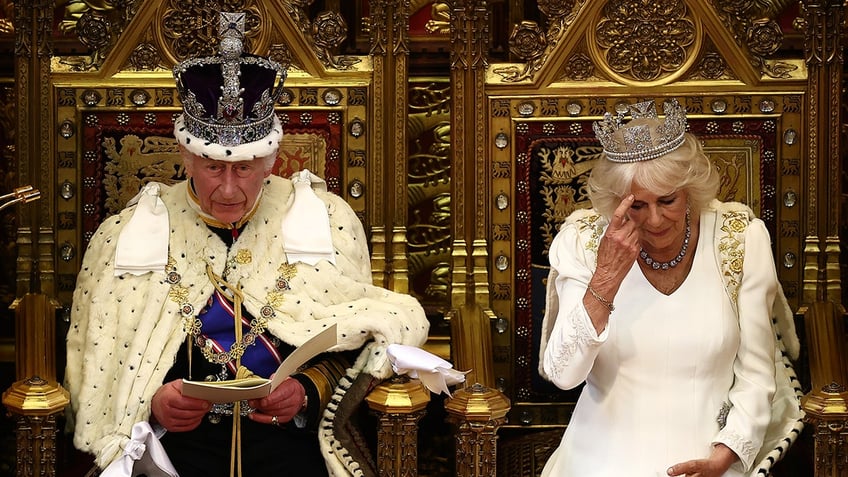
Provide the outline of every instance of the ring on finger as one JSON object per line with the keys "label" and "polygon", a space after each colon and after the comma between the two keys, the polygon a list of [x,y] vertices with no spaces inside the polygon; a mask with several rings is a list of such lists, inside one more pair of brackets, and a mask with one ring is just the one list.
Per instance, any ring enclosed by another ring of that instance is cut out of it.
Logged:
{"label": "ring on finger", "polygon": [[276,426],[280,425],[279,424],[278,418],[275,414],[271,419],[271,425]]}

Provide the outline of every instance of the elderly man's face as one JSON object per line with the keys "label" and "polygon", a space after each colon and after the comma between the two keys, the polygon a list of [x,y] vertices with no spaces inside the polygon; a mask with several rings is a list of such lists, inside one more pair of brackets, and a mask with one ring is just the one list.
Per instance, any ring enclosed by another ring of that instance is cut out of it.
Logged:
{"label": "elderly man's face", "polygon": [[202,211],[225,223],[235,223],[251,210],[261,190],[264,179],[270,175],[270,170],[265,170],[265,162],[262,158],[249,161],[231,162],[220,161],[194,156],[193,160],[185,160],[186,173],[193,179],[194,189],[198,197]]}

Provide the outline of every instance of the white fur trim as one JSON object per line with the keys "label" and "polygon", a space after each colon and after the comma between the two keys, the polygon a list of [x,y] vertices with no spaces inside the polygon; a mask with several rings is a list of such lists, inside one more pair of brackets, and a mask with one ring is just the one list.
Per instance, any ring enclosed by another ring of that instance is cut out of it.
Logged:
{"label": "white fur trim", "polygon": [[190,152],[199,156],[221,161],[232,162],[251,160],[268,156],[275,153],[279,147],[279,143],[283,135],[282,126],[278,116],[274,115],[274,124],[269,134],[260,140],[235,146],[223,146],[192,135],[185,126],[184,117],[181,113],[175,121],[174,134],[179,144],[183,146]]}
{"label": "white fur trim", "polygon": [[[104,221],[92,238],[79,275],[72,308],[71,325],[67,339],[68,354],[65,385],[71,395],[71,415],[76,424],[74,443],[78,449],[94,454],[101,469],[120,456],[135,423],[150,418],[150,400],[174,362],[174,358],[185,337],[179,303],[171,299],[172,286],[158,274],[113,278],[116,239],[133,210],[126,210]],[[328,207],[336,265],[323,260],[313,266],[296,264],[296,273],[267,326],[270,333],[296,347],[327,325],[337,323],[339,336],[338,350],[353,350],[365,347],[355,368],[384,379],[392,373],[384,348],[393,343],[419,346],[426,341],[429,325],[421,305],[412,297],[372,285],[367,243],[361,222],[342,198],[326,192],[315,191]],[[163,189],[161,196],[169,212],[171,224],[170,255],[187,295],[179,300],[200,311],[214,289],[205,271],[207,263],[221,276],[238,253],[249,251],[252,260],[228,271],[228,281],[241,284],[247,310],[257,316],[275,285],[281,264],[285,261],[279,232],[281,221],[293,199],[291,182],[273,175],[267,179],[260,206],[230,251],[187,204],[185,184]]]}

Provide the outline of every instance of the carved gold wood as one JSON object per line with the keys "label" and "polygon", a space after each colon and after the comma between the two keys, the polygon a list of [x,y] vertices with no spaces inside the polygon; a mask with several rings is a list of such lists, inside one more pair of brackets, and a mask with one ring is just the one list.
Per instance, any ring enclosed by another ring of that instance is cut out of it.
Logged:
{"label": "carved gold wood", "polygon": [[56,444],[57,426],[56,415],[43,416],[39,415],[32,415],[26,416],[15,413],[16,451],[16,476],[28,476],[51,477],[56,475],[56,463],[57,459]]}
{"label": "carved gold wood", "polygon": [[52,251],[54,170],[51,166],[52,151],[50,122],[43,119],[51,117],[53,102],[49,90],[49,65],[52,52],[52,5],[41,2],[15,2],[15,90],[17,105],[17,177],[20,185],[27,184],[42,192],[42,200],[25,208],[26,212],[20,214],[18,274],[18,295],[23,298],[16,303],[16,365],[17,381],[3,393],[3,404],[16,421],[17,452],[17,475],[55,475],[56,441],[56,417],[68,403],[67,392],[56,382],[52,348],[55,338],[54,304],[50,299],[54,290]]}
{"label": "carved gold wood", "polygon": [[844,67],[842,31],[844,16],[844,3],[837,1],[817,2],[801,1],[805,31],[805,55],[809,70],[808,95],[810,142],[806,167],[811,191],[808,204],[804,256],[803,294],[810,354],[812,391],[804,397],[803,406],[807,414],[806,421],[814,427],[815,477],[848,475],[848,391],[848,363],[846,359],[845,310],[840,301],[842,295],[839,265],[839,222],[841,201],[837,199],[841,191],[840,147],[841,135],[828,133],[840,125],[842,72]]}
{"label": "carved gold wood", "polygon": [[816,302],[805,309],[804,320],[809,345],[809,357],[811,372],[812,390],[802,400],[802,406],[806,414],[805,421],[812,426],[815,451],[815,477],[843,476],[848,475],[848,417],[848,391],[845,386],[848,381],[848,357],[845,353],[846,345],[846,329],[843,322],[844,310],[841,305],[830,302]]}
{"label": "carved gold wood", "polygon": [[[532,82],[537,85],[554,83],[559,75],[569,79],[638,86],[653,86],[674,82],[697,63],[708,59],[695,54],[703,50],[701,42],[717,41],[716,48],[728,55],[737,68],[735,74],[749,84],[762,76],[785,79],[797,74],[798,62],[769,59],[781,44],[782,32],[773,18],[785,9],[787,1],[745,1],[683,2],[668,0],[647,3],[636,0],[617,0],[596,2],[583,0],[539,2],[539,7],[546,15],[547,30],[531,21],[519,22],[510,39],[511,52],[524,63],[493,65],[492,71],[503,82],[515,83]],[[551,63],[563,64],[563,68],[550,68]]]}
{"label": "carved gold wood", "polygon": [[839,156],[841,135],[829,133],[840,128],[842,70],[844,65],[842,32],[844,19],[844,3],[837,1],[815,2],[802,1],[804,15],[806,60],[809,70],[809,93],[807,107],[809,111],[810,141],[807,171],[810,185],[815,187],[821,192],[811,195],[808,206],[805,248],[804,298],[807,303],[823,300],[838,302],[841,298],[838,231],[841,177]]}
{"label": "carved gold wood", "polygon": [[14,418],[17,441],[17,476],[39,475],[55,475],[56,450],[56,417],[62,413],[69,402],[68,392],[55,380],[55,312],[58,304],[41,293],[27,293],[13,304],[16,314],[16,372],[18,380],[2,394],[2,403]]}
{"label": "carved gold wood", "polygon": [[[55,282],[53,255],[54,245],[53,196],[55,173],[50,160],[53,151],[51,123],[43,119],[51,117],[53,101],[49,91],[49,67],[53,44],[49,26],[52,22],[52,10],[42,2],[15,2],[15,46],[16,62],[15,83],[17,107],[17,171],[19,184],[29,184],[43,193],[42,200],[24,209],[27,213],[21,213],[18,234],[19,254],[17,264],[18,276],[17,297],[29,291],[42,291],[49,296],[53,295]],[[40,290],[30,290],[30,278],[34,273],[40,282]]]}
{"label": "carved gold wood", "polygon": [[429,391],[417,380],[411,380],[405,376],[397,376],[377,386],[366,398],[369,408],[379,417],[378,441],[377,445],[378,471],[380,476],[396,476],[413,477],[418,474],[418,432],[417,423],[424,416],[430,397]]}
{"label": "carved gold wood", "polygon": [[485,0],[466,0],[453,3],[451,37],[452,47],[451,66],[451,79],[453,87],[451,129],[452,145],[451,156],[452,186],[451,190],[453,231],[450,320],[469,320],[464,323],[452,323],[454,360],[458,369],[471,369],[475,377],[468,381],[494,386],[488,357],[480,353],[480,349],[467,345],[475,341],[471,336],[457,335],[459,331],[478,334],[487,342],[486,336],[490,333],[489,273],[487,264],[489,253],[485,214],[489,185],[485,173],[485,111],[481,106],[484,100],[484,85],[488,44],[488,9]]}
{"label": "carved gold wood", "polygon": [[[684,102],[713,161],[723,174],[721,198],[746,201],[765,219],[774,238],[779,275],[794,306],[800,304],[803,224],[798,197],[808,189],[804,181],[806,69],[801,58],[767,59],[764,29],[772,22],[758,23],[740,16],[741,7],[719,2],[654,2],[640,11],[645,15],[634,18],[632,1],[548,2],[547,29],[527,24],[517,26],[512,49],[527,59],[525,64],[492,64],[486,81],[488,166],[491,183],[488,209],[491,221],[489,265],[495,326],[492,367],[496,382],[514,401],[510,425],[546,425],[566,422],[572,399],[537,407],[548,399],[536,389],[532,376],[538,363],[533,336],[537,322],[527,319],[529,312],[537,320],[544,297],[529,295],[539,271],[527,259],[531,242],[539,238],[548,245],[560,222],[575,208],[589,206],[580,182],[600,150],[593,143],[591,123],[607,111],[614,112],[623,104],[649,98],[678,97]],[[547,138],[562,138],[559,146],[533,148],[534,156],[516,144],[543,142]],[[748,25],[752,38],[742,38],[728,25]],[[544,210],[539,218],[531,216],[540,206]],[[675,33],[642,35],[643,31]],[[536,40],[520,39],[535,35]]]}
{"label": "carved gold wood", "polygon": [[480,477],[496,475],[497,465],[497,430],[505,422],[505,418],[510,406],[510,401],[501,392],[486,387],[478,383],[457,391],[445,404],[448,415],[448,420],[456,425],[456,471],[454,475],[458,477]]}
{"label": "carved gold wood", "polygon": [[375,221],[384,224],[374,229],[372,257],[376,265],[375,269],[384,269],[386,275],[374,277],[376,283],[405,293],[409,290],[406,242],[407,210],[407,130],[406,121],[408,101],[407,97],[409,41],[408,34],[409,4],[405,1],[376,0],[370,3],[370,23],[371,35],[370,56],[374,65],[373,128],[384,133],[374,143],[371,161],[375,173],[369,183],[372,194],[377,197],[385,197],[385,201],[375,202],[369,212],[375,217]]}
{"label": "carved gold wood", "polygon": [[[17,120],[15,86],[12,77],[0,84],[0,179],[4,185],[0,187],[3,194],[10,193],[19,185],[16,181],[16,132]],[[0,304],[11,304],[17,296],[15,263],[18,256],[18,246],[16,242],[19,212],[17,208],[7,207],[0,214],[0,262],[8,264],[0,273]],[[11,329],[0,337],[0,362],[11,362],[14,358],[14,337]],[[13,314],[0,312],[0,320],[4,320],[8,323],[12,322]],[[22,208],[19,213],[26,213],[27,208]]]}
{"label": "carved gold wood", "polygon": [[[409,218],[408,231],[410,292],[418,298],[426,308],[442,310],[448,308],[450,282],[451,204],[450,190],[451,184],[451,144],[450,111],[451,89],[447,78],[412,78],[408,87],[409,101],[409,114],[407,120],[409,135]],[[450,356],[449,349],[443,355],[447,360]]]}
{"label": "carved gold wood", "polygon": [[815,389],[803,399],[803,406],[806,413],[805,422],[813,427],[814,450],[815,456],[814,473],[813,477],[845,477],[848,473],[848,426],[848,393],[845,386],[834,382],[819,389]]}

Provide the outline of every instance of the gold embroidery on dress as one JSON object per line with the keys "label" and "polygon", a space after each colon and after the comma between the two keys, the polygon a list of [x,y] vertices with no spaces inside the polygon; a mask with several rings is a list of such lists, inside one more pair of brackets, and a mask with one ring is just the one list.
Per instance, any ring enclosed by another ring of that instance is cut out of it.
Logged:
{"label": "gold embroidery on dress", "polygon": [[747,213],[742,212],[728,212],[721,215],[722,223],[720,229],[718,249],[721,256],[720,265],[721,271],[725,278],[727,288],[733,303],[737,302],[739,288],[741,284],[742,270],[744,255],[743,241],[741,237],[747,227],[748,221]]}
{"label": "gold embroidery on dress", "polygon": [[592,229],[592,234],[589,240],[586,244],[586,249],[597,255],[600,239],[603,233],[603,226],[599,223],[601,216],[597,214],[594,214],[589,216],[583,217],[577,220],[580,230]]}

